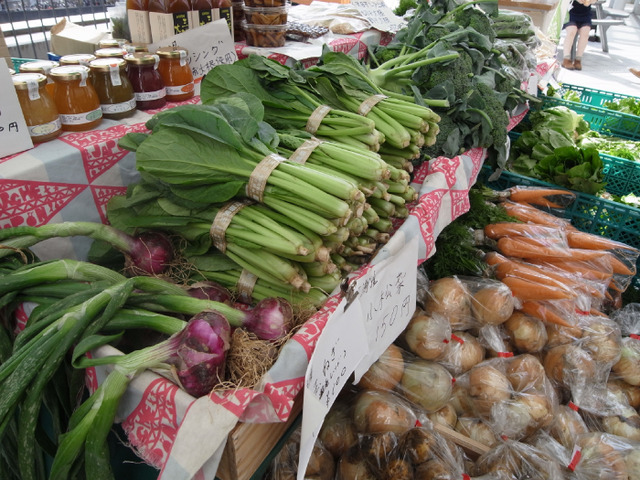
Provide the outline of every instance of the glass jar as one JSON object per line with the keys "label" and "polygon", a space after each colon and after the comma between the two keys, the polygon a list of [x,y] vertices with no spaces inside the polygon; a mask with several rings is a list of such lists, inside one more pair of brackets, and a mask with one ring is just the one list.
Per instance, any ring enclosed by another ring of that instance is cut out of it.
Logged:
{"label": "glass jar", "polygon": [[95,50],[94,54],[96,58],[123,58],[128,52],[122,47],[116,47],[102,48]]}
{"label": "glass jar", "polygon": [[34,143],[42,143],[53,139],[59,136],[62,131],[61,123],[56,105],[46,89],[47,82],[47,78],[44,74],[36,73],[20,73],[12,76],[12,79],[16,92],[29,132],[31,138]]}
{"label": "glass jar", "polygon": [[140,52],[144,53],[148,52],[148,47],[146,44],[138,43],[129,43],[124,46],[124,48],[127,52],[128,53],[136,53]]}
{"label": "glass jar", "polygon": [[49,75],[50,70],[55,67],[59,66],[59,62],[48,60],[36,60],[24,63],[19,66],[20,73],[39,73],[47,76],[47,82],[46,87],[50,96],[53,98],[55,91],[55,84]]}
{"label": "glass jar", "polygon": [[214,20],[214,16],[212,11],[214,7],[213,0],[191,0],[191,10],[197,13],[197,26],[202,26],[213,21]]}
{"label": "glass jar", "polygon": [[[191,4],[190,0],[149,0],[148,7],[148,12],[153,13],[172,14],[173,20],[173,34],[183,33],[190,28],[189,12],[191,11]],[[157,41],[154,36],[154,42]]]}
{"label": "glass jar", "polygon": [[59,61],[60,66],[75,65],[81,65],[88,66],[89,62],[95,59],[95,55],[91,54],[68,54],[70,55],[65,55],[60,58]]}
{"label": "glass jar", "polygon": [[166,100],[174,102],[183,101],[193,97],[195,88],[193,74],[186,60],[188,52],[185,48],[177,47],[161,47],[156,52],[160,59],[158,69],[164,83],[166,90]]}
{"label": "glass jar", "polygon": [[126,74],[126,60],[117,58],[99,58],[90,62],[91,77],[93,85],[100,100],[100,104],[104,118],[119,119],[124,118],[135,113],[136,107],[136,101],[132,85]]}
{"label": "glass jar", "polygon": [[159,60],[157,55],[141,52],[141,53],[126,54],[125,59],[127,63],[127,75],[132,85],[136,101],[137,108],[143,110],[160,108],[166,104],[166,90],[162,79],[157,69]]}
{"label": "glass jar", "polygon": [[98,45],[98,49],[107,48],[119,48],[117,47],[123,48],[128,42],[129,41],[125,39],[110,38],[106,39],[103,39],[99,41]]}
{"label": "glass jar", "polygon": [[97,127],[102,121],[102,111],[100,105],[100,100],[89,78],[89,68],[81,65],[67,65],[53,68],[50,73],[56,84],[56,90],[54,99],[62,122],[62,129],[66,131],[85,131]]}

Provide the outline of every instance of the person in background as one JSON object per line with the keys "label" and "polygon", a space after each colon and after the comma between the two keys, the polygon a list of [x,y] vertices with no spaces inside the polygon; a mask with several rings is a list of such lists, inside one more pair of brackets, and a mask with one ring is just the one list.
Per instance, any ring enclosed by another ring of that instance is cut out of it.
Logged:
{"label": "person in background", "polygon": [[639,78],[640,78],[640,69],[630,68],[629,67],[629,71],[635,76]]}
{"label": "person in background", "polygon": [[[591,28],[591,17],[592,19],[591,5],[598,0],[573,0],[569,13],[569,20],[564,26],[566,33],[563,48],[563,56],[562,67],[571,70],[582,70],[582,57],[587,45]],[[571,54],[573,45],[576,35],[578,35],[575,60],[571,61]]]}

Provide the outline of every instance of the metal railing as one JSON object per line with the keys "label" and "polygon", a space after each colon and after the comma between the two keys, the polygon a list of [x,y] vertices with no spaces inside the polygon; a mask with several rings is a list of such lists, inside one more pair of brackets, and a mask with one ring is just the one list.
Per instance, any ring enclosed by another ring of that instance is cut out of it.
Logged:
{"label": "metal railing", "polygon": [[24,58],[43,58],[42,52],[50,52],[50,29],[64,18],[76,24],[84,26],[92,26],[106,30],[109,23],[107,8],[112,7],[116,0],[0,0],[0,26],[12,56]]}

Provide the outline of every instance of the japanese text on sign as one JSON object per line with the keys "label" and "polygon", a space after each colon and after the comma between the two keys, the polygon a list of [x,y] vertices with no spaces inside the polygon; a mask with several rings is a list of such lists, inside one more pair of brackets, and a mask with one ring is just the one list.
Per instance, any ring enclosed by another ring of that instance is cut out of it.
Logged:
{"label": "japanese text on sign", "polygon": [[0,158],[34,147],[16,93],[11,77],[7,68],[2,68],[0,72],[0,89],[3,93],[0,97]]}
{"label": "japanese text on sign", "polygon": [[378,30],[395,33],[405,26],[405,21],[401,18],[395,15],[383,0],[351,0],[351,5],[357,8],[361,15],[364,16],[371,25]]}
{"label": "japanese text on sign", "polygon": [[194,29],[190,29],[177,35],[162,40],[161,44],[152,45],[149,50],[164,46],[179,46],[188,50],[187,62],[191,69],[195,80],[201,78],[217,65],[234,63],[237,59],[234,43],[230,33],[228,25],[225,19],[219,19]]}
{"label": "japanese text on sign", "polygon": [[370,366],[402,332],[408,323],[415,310],[417,288],[416,283],[417,246],[412,246],[418,239],[413,239],[398,253],[371,267],[362,277],[354,279],[349,288],[351,295],[356,295],[354,302],[360,303],[363,313],[364,324],[367,336],[369,352],[361,364],[355,369],[355,377],[356,383]]}

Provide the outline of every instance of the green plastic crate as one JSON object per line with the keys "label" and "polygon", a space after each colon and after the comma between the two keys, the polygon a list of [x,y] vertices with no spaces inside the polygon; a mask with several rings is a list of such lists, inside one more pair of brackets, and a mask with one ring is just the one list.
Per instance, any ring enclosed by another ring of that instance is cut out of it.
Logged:
{"label": "green plastic crate", "polygon": [[[562,211],[562,216],[570,221],[579,230],[603,236],[640,249],[640,209],[607,200],[580,192],[574,191],[576,198],[572,204]],[[495,190],[501,190],[518,185],[558,188],[558,186],[532,178],[510,172],[504,171],[497,180],[489,182],[488,179],[492,172],[490,167],[484,166],[479,177],[485,185]],[[640,288],[640,257],[637,263],[638,274],[634,277],[633,284]]]}
{"label": "green plastic crate", "polygon": [[[590,88],[564,83],[556,91],[562,96],[569,90],[576,92],[581,96],[581,103],[583,103],[598,107],[603,107],[605,102],[627,98],[632,96]],[[640,97],[632,97],[635,98],[640,101]]]}
{"label": "green plastic crate", "polygon": [[21,65],[28,62],[35,61],[35,59],[22,58],[18,58],[12,57],[11,58],[15,72],[18,73],[20,65]]}
{"label": "green plastic crate", "polygon": [[609,135],[634,140],[640,141],[640,117],[586,104],[574,102],[553,97],[542,96],[542,109],[558,106],[564,106],[583,116],[584,120],[589,122],[591,129],[598,132]]}

